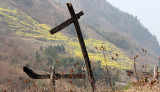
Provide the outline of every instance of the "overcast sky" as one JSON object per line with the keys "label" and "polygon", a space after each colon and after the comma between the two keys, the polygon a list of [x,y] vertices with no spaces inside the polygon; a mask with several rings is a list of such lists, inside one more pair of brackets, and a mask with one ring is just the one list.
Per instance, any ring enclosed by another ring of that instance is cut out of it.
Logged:
{"label": "overcast sky", "polygon": [[127,13],[134,15],[132,16],[137,16],[137,17],[144,26],[145,27],[154,35],[156,36],[158,41],[160,42],[160,0],[105,0],[114,6],[125,12],[129,12]]}

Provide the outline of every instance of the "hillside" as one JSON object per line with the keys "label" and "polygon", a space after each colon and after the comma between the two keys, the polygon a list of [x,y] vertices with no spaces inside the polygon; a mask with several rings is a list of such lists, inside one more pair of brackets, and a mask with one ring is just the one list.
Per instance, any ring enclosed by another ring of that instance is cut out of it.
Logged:
{"label": "hillside", "polygon": [[[82,57],[81,49],[80,48],[79,43],[76,37],[69,38],[61,33],[58,33],[54,35],[50,35],[48,31],[48,30],[52,29],[50,27],[44,24],[41,24],[33,19],[29,16],[23,13],[19,12],[14,9],[14,10],[7,8],[4,7],[6,6],[1,6],[0,8],[0,12],[1,16],[7,24],[9,27],[10,31],[11,31],[15,34],[19,35],[22,37],[29,38],[33,38],[42,41],[49,41],[51,45],[52,44],[62,44],[67,48],[67,52],[73,55],[77,56]],[[133,67],[131,67],[132,63],[130,63],[130,59],[126,56],[125,56],[123,52],[118,49],[117,47],[110,43],[104,41],[91,38],[87,38],[85,41],[88,49],[91,60],[95,61],[102,60],[102,65],[105,65],[104,60],[102,57],[102,55],[97,54],[102,52],[100,50],[96,50],[95,47],[99,47],[103,46],[106,47],[107,53],[106,51],[107,59],[107,64],[111,66],[118,67],[116,68],[129,69]],[[117,61],[113,61],[112,58],[113,57],[114,57],[118,60]],[[118,57],[116,57],[117,53],[120,56]]]}
{"label": "hillside", "polygon": [[[94,0],[91,2],[88,0],[64,0],[66,1],[58,0],[46,0],[45,2],[40,0],[25,0],[27,1],[21,0],[4,0],[6,1],[1,0],[1,2],[9,6],[14,7],[21,11],[26,13],[30,16],[35,20],[41,23],[46,24],[53,27],[61,23],[70,17],[65,3],[68,2],[72,2],[74,7],[77,12],[81,10],[83,10],[85,14],[84,15],[80,21],[81,27],[83,31],[82,32],[85,36],[87,38],[91,38],[98,39],[106,41],[108,41],[113,44],[122,49],[126,51],[124,52],[130,55],[128,56],[132,56],[134,54],[130,54],[133,52],[135,54],[141,54],[143,48],[148,50],[147,51],[149,52],[148,55],[154,63],[157,63],[158,58],[157,57],[159,53],[160,49],[160,47],[157,40],[155,36],[151,35],[151,33],[141,24],[137,18],[127,13],[125,13],[114,7],[108,3],[104,0]],[[73,25],[72,25],[65,29],[63,29],[67,31],[62,31],[65,35],[69,37],[76,36],[75,33]]]}
{"label": "hillside", "polygon": [[[99,1],[95,0],[91,3],[86,3],[90,1],[87,1],[70,0],[63,2],[60,0],[50,1],[52,0],[46,0],[45,2],[40,0],[25,0],[27,1],[21,0],[6,0],[4,1],[2,0],[2,6],[6,8],[10,7],[10,9],[14,11],[15,10],[19,11],[21,13],[22,11],[25,15],[23,19],[29,19],[29,21],[24,21],[19,24],[16,24],[20,22],[15,23],[14,19],[10,19],[14,22],[7,23],[12,27],[10,30],[14,29],[12,30],[19,29],[17,30],[16,30],[16,34],[23,35],[20,37],[27,37],[25,36],[33,37],[41,41],[39,45],[41,44],[45,44],[45,43],[42,42],[47,40],[44,39],[51,40],[53,39],[51,38],[56,38],[58,44],[64,43],[63,44],[65,45],[64,41],[61,42],[62,38],[61,39],[62,34],[65,39],[72,39],[72,41],[76,41],[76,37],[75,33],[74,26],[72,25],[66,28],[61,32],[63,33],[59,33],[53,36],[51,36],[48,32],[51,28],[50,26],[54,27],[69,18],[69,14],[67,9],[65,3],[70,1],[72,2],[75,9],[77,11],[83,10],[85,14],[80,20],[80,24],[82,29],[82,32],[86,40],[87,41],[92,41],[96,39],[98,41],[93,41],[96,42],[105,41],[105,43],[110,43],[115,45],[110,47],[114,48],[114,46],[115,46],[125,53],[129,58],[134,56],[138,54],[141,56],[138,62],[144,64],[145,58],[142,52],[143,48],[147,50],[147,57],[148,61],[153,61],[148,63],[157,64],[158,59],[159,47],[158,43],[155,37],[150,34],[140,23],[136,18],[131,15],[122,12],[103,0]],[[114,57],[116,52],[112,52],[115,54],[108,54],[108,58],[112,61],[111,57],[113,56]],[[78,50],[76,50],[76,55],[80,56]],[[7,30],[9,30],[8,25],[5,25]],[[90,47],[93,49],[96,45]],[[76,42],[77,46],[79,47],[78,42]],[[1,14],[1,19],[3,19],[3,16]],[[24,15],[19,15],[17,16],[21,17]],[[42,31],[47,30],[47,32],[42,33],[44,32]],[[90,56],[94,58],[95,55]],[[6,23],[2,23],[2,25],[6,24]],[[21,26],[21,24],[25,25],[25,26]],[[29,40],[27,41],[32,41],[33,43],[33,40]],[[52,44],[50,42],[46,44],[48,44]],[[89,44],[89,42],[86,42],[86,44]],[[100,60],[100,58],[99,58],[95,60]],[[32,25],[34,26],[32,29]],[[18,28],[22,27],[22,29]],[[92,8],[87,8],[90,7]],[[1,21],[4,22],[3,20]]]}

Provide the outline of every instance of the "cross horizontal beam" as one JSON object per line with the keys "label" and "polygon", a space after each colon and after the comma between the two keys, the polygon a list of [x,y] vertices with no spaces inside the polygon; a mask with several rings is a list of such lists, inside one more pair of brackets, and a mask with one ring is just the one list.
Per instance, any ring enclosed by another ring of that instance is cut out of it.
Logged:
{"label": "cross horizontal beam", "polygon": [[76,13],[76,18],[73,18],[73,17],[67,20],[61,24],[54,28],[49,31],[51,32],[49,33],[54,34],[59,31],[63,29],[73,23],[75,23],[73,22],[80,18],[80,15],[81,17],[84,13],[82,11],[80,12],[77,14]]}
{"label": "cross horizontal beam", "polygon": [[[50,74],[45,74],[41,75],[34,72],[34,71],[27,67],[23,67],[23,71],[30,77],[34,79],[50,79]],[[85,74],[61,74],[55,73],[54,77],[55,75],[55,78],[58,78],[59,80],[59,78],[72,79],[85,78],[86,77]]]}

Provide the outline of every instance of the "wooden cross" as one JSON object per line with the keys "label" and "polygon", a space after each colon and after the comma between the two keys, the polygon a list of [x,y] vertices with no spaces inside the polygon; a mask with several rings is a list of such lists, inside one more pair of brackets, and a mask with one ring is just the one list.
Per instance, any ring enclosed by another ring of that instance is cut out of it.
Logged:
{"label": "wooden cross", "polygon": [[[67,3],[67,6],[71,15],[71,18],[67,20],[58,26],[54,28],[49,32],[52,34],[53,34],[59,31],[73,23],[74,23],[78,37],[80,44],[83,56],[85,60],[86,68],[87,68],[88,78],[91,83],[92,91],[94,92],[94,84],[95,84],[92,70],[90,62],[86,48],[83,38],[80,27],[78,21],[78,20],[80,17],[81,16],[84,14],[82,11],[77,14],[75,14],[74,10],[71,3]],[[30,77],[34,79],[50,79],[54,88],[54,92],[55,90],[55,81],[56,77],[58,79],[63,78],[67,79],[67,78],[69,79],[84,78],[86,77],[85,74],[66,74],[60,75],[62,74],[55,73],[55,69],[53,66],[49,74],[38,74],[34,72],[34,71],[27,67],[23,67],[23,71]]]}
{"label": "wooden cross", "polygon": [[86,48],[83,37],[81,31],[78,20],[80,17],[81,16],[84,14],[82,11],[77,14],[75,14],[75,12],[73,8],[71,3],[67,3],[67,6],[71,16],[72,17],[61,24],[54,28],[50,30],[50,33],[53,34],[58,32],[69,25],[73,23],[74,23],[74,27],[75,26],[78,38],[81,48],[83,56],[84,57],[87,70],[88,76],[90,78],[88,78],[91,83],[92,91],[94,91],[94,84],[95,84],[94,80],[93,73],[90,62],[87,50],[86,49]]}
{"label": "wooden cross", "polygon": [[55,92],[55,80],[58,79],[64,78],[65,79],[75,79],[79,78],[77,79],[81,78],[85,78],[86,77],[85,74],[63,74],[55,73],[55,67],[53,66],[50,71],[50,73],[46,74],[38,74],[34,72],[34,71],[27,67],[23,67],[23,71],[30,77],[34,79],[50,79],[51,83],[53,87],[54,92]]}
{"label": "wooden cross", "polygon": [[55,69],[52,69],[51,71],[51,73],[49,73],[49,74],[38,74],[36,73],[31,69],[27,67],[23,67],[23,71],[28,74],[28,76],[34,79],[50,79],[52,75],[53,74],[50,74],[52,73],[54,73],[54,76],[59,79],[62,78],[68,79],[73,78],[73,79],[80,78],[85,78],[85,74],[60,74],[56,73],[55,74]]}

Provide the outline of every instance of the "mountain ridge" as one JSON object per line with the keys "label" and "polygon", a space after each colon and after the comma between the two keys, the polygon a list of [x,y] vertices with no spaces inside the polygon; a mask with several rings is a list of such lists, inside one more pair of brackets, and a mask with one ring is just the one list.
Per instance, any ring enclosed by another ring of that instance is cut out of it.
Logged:
{"label": "mountain ridge", "polygon": [[[24,0],[26,1],[20,0],[4,0],[6,1],[1,0],[1,2],[6,4],[12,7],[15,7],[20,10],[25,12],[34,19],[40,22],[40,23],[47,24],[54,27],[55,26],[61,23],[70,17],[65,3],[67,2],[71,2],[76,11],[77,12],[81,10],[83,10],[85,14],[84,15],[80,21],[81,26],[83,34],[86,35],[86,38],[96,38],[111,42],[112,43],[126,51],[124,52],[132,52],[140,54],[142,49],[143,48],[147,49],[147,51],[154,55],[151,57],[154,58],[154,62],[157,62],[157,57],[159,53],[159,48],[160,48],[157,41],[155,37],[151,35],[147,29],[143,27],[143,26],[136,17],[134,17],[131,15],[123,12],[116,8],[115,8],[110,4],[104,0],[94,0],[91,2],[88,0],[68,0],[64,1],[60,0],[48,0],[44,1],[40,0]],[[63,29],[67,31],[62,31],[62,34],[63,33],[69,37],[71,37],[75,33],[73,24],[65,29]],[[129,54],[130,57],[133,54]],[[89,34],[92,33],[94,34]]]}

